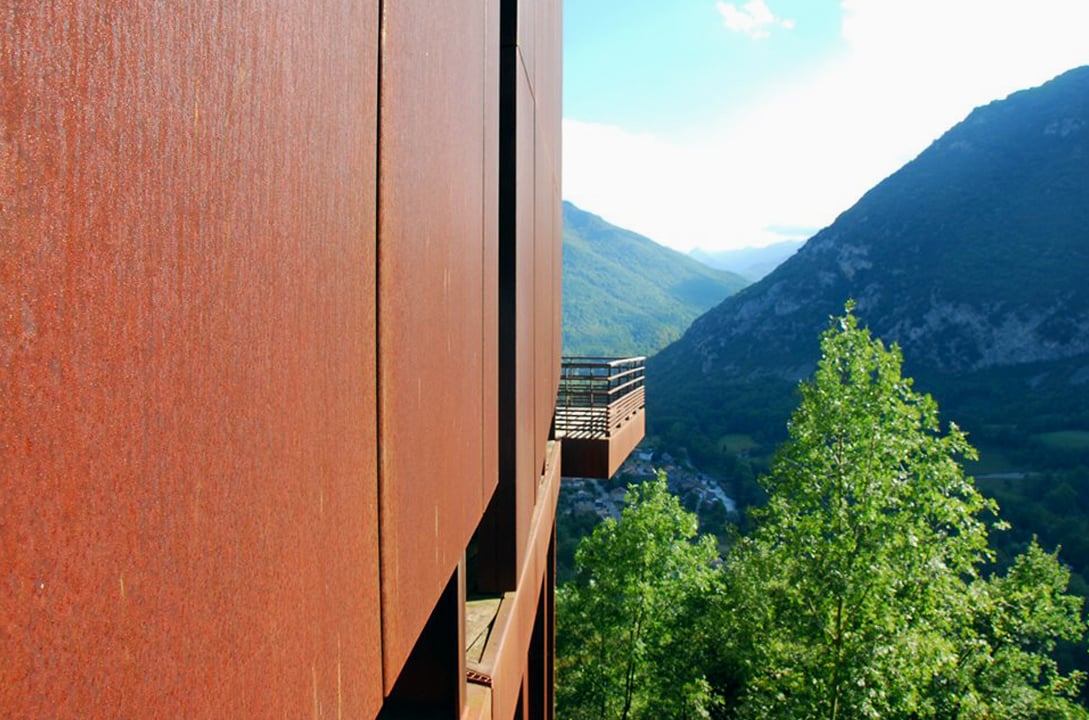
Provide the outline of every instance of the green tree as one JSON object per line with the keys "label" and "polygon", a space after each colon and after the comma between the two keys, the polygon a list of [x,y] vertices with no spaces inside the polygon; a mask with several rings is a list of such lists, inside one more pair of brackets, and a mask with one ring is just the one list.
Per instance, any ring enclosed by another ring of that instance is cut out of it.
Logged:
{"label": "green tree", "polygon": [[1033,540],[1026,552],[1016,558],[1006,575],[972,583],[969,623],[959,632],[958,658],[935,674],[928,696],[932,699],[933,716],[956,718],[1006,718],[1011,719],[1084,718],[1088,713],[1072,704],[1084,679],[1082,673],[1062,674],[1052,656],[1058,639],[1074,639],[1084,636],[1084,625],[1079,616],[1083,599],[1064,593],[1071,573],[1058,562],[1057,553],[1048,554]]}
{"label": "green tree", "polygon": [[715,541],[709,534],[697,538],[697,518],[683,509],[669,490],[664,473],[659,472],[657,478],[628,488],[625,507],[619,520],[607,519],[576,550],[576,579],[557,590],[557,713],[565,719],[596,718],[705,718],[714,699],[703,671],[703,650],[713,645],[713,623],[709,622],[708,607],[721,593]]}
{"label": "green tree", "polygon": [[[733,663],[733,715],[751,718],[914,718],[1087,717],[1070,699],[1081,678],[1062,676],[1047,658],[1054,637],[1079,638],[1084,634],[1079,602],[1064,594],[1066,581],[1055,558],[1037,549],[1013,566],[1006,578],[983,580],[978,568],[992,557],[983,516],[997,510],[995,503],[982,497],[957,460],[976,457],[964,434],[953,423],[942,433],[936,403],[902,376],[899,348],[887,348],[862,328],[849,310],[822,337],[822,358],[812,380],[801,384],[801,401],[789,424],[790,438],[778,452],[764,484],[770,502],[754,514],[758,528],[731,552],[727,572],[727,606],[734,630],[727,636]],[[1027,601],[1037,580],[1048,602]],[[1025,715],[1024,707],[1055,709],[1051,715]],[[981,699],[976,703],[958,701],[968,696]],[[1028,633],[1019,640],[1014,625]]]}

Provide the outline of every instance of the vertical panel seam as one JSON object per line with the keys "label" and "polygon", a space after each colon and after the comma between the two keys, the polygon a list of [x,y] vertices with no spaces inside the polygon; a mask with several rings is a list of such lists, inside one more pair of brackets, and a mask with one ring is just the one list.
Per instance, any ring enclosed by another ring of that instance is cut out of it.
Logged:
{"label": "vertical panel seam", "polygon": [[375,310],[375,358],[374,375],[375,399],[375,493],[378,554],[377,572],[378,580],[379,654],[384,697],[388,682],[386,657],[387,619],[385,610],[384,575],[383,560],[385,552],[382,534],[383,514],[382,494],[384,481],[383,462],[383,434],[382,333],[382,315],[381,290],[383,282],[381,256],[382,249],[381,234],[382,208],[382,152],[383,66],[386,17],[384,0],[377,0],[377,24],[375,96],[375,202],[374,214],[375,242],[374,262],[375,278],[373,301]]}
{"label": "vertical panel seam", "polygon": [[480,307],[481,331],[480,377],[481,399],[480,432],[481,436],[480,471],[480,514],[485,511],[487,455],[488,438],[486,433],[487,427],[488,398],[487,375],[488,331],[485,325],[487,317],[488,290],[488,218],[487,214],[488,200],[488,96],[490,89],[488,60],[490,47],[489,24],[489,4],[485,1],[483,15],[483,32],[482,83],[484,90],[481,130],[481,245],[481,303]]}

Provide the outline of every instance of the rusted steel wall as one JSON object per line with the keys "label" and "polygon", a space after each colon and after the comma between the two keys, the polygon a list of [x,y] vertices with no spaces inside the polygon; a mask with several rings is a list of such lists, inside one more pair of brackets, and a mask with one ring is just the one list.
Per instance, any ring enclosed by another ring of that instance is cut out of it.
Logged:
{"label": "rusted steel wall", "polygon": [[496,428],[498,263],[498,2],[413,0],[385,4],[382,58],[379,192],[379,386],[381,449],[380,477],[384,647],[386,687],[389,691],[441,591],[463,553],[496,484],[495,436],[485,439],[485,430]]}
{"label": "rusted steel wall", "polygon": [[[520,569],[515,596],[505,603],[492,629],[492,637],[485,652],[484,665],[490,668],[493,680],[492,709],[494,718],[509,718],[515,716],[523,687],[527,684],[528,674],[533,663],[529,653],[542,589],[551,603],[553,585],[555,508],[558,500],[562,456],[560,443],[554,443],[547,449],[545,474],[541,479],[539,500],[530,524],[525,547],[525,563]],[[546,632],[550,640],[554,626],[554,614],[549,611]]]}
{"label": "rusted steel wall", "polygon": [[[547,575],[529,525],[554,523],[552,485],[540,484],[559,364],[559,0],[387,1],[324,0],[162,4],[45,0],[8,3],[0,12],[0,502],[0,712],[2,717],[375,717],[409,659],[449,650],[420,635],[452,582],[464,584],[463,553],[503,475],[511,498],[504,510],[511,588],[526,580],[534,602]],[[500,132],[501,56],[512,58],[513,134]],[[501,258],[501,190],[516,198],[511,265]],[[507,672],[524,676],[530,639],[519,630]],[[502,144],[513,147],[511,176],[500,176]],[[513,421],[500,422],[501,393]]]}
{"label": "rusted steel wall", "polygon": [[378,606],[375,363],[375,216],[377,1],[273,0],[202,3],[35,1],[5,3],[0,16],[0,579],[0,715],[7,717],[373,717],[382,701]]}
{"label": "rusted steel wall", "polygon": [[[508,539],[514,555],[509,564],[520,568],[538,482],[545,465],[545,447],[549,436],[558,380],[560,264],[561,260],[560,173],[560,4],[542,0],[504,0],[501,90],[506,114],[503,124],[505,154],[501,160],[500,321],[500,497],[508,496],[514,521]],[[515,577],[512,572],[505,580],[510,587]]]}
{"label": "rusted steel wall", "polygon": [[544,127],[542,144],[546,146],[544,161],[550,170],[546,182],[550,183],[551,217],[552,274],[550,299],[552,303],[551,322],[552,329],[549,404],[553,411],[558,390],[561,371],[562,339],[562,94],[562,2],[541,2],[539,10],[538,31],[545,49],[537,66],[537,89],[540,124]]}
{"label": "rusted steel wall", "polygon": [[536,442],[538,468],[543,465],[543,448],[551,428],[551,421],[558,389],[560,360],[561,311],[557,303],[561,297],[562,239],[561,157],[562,111],[562,38],[561,3],[539,1],[533,3],[535,44],[533,70],[536,113],[535,124],[535,207],[537,260],[535,264],[537,296],[537,360],[535,364],[536,404]]}

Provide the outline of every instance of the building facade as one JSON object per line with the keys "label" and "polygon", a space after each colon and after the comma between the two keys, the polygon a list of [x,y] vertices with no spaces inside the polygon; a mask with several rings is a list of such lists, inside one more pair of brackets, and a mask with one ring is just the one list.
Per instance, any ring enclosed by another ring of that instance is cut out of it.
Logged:
{"label": "building facade", "polygon": [[560,371],[560,222],[561,0],[243,0],[227,3],[16,1],[0,13],[0,572],[0,715],[9,718],[199,718],[552,717],[553,529],[562,449],[551,430]]}

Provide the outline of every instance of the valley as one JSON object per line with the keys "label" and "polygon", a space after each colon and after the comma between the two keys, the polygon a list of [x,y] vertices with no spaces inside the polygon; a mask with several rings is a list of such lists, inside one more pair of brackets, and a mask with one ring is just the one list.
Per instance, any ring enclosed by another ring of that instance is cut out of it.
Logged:
{"label": "valley", "polygon": [[[726,295],[649,358],[647,375],[648,433],[644,453],[669,462],[670,487],[690,510],[700,510],[701,527],[717,537],[721,553],[753,528],[746,510],[767,502],[757,478],[768,471],[776,449],[788,438],[787,421],[798,402],[797,386],[817,365],[820,332],[853,300],[858,321],[898,355],[916,391],[932,395],[941,408],[941,427],[955,423],[979,452],[978,460],[961,459],[983,494],[999,502],[999,516],[989,518],[996,557],[989,569],[1003,571],[1036,540],[1069,568],[1071,592],[1089,598],[1089,282],[1089,79],[1089,68],[1083,66],[1045,84],[978,108],[901,169],[889,176],[765,276]],[[600,507],[586,486],[577,486],[561,505],[560,556],[573,557],[574,539],[586,534],[601,517],[616,516],[619,488],[654,474],[639,461],[599,488]],[[1089,665],[1084,646],[1059,648],[1061,666]],[[628,297],[639,298],[659,283],[651,272],[649,286],[627,286]],[[571,317],[608,317],[587,305]],[[713,497],[712,486],[737,505],[737,512]],[[999,530],[998,518],[1010,522],[1009,530]]]}
{"label": "valley", "polygon": [[679,337],[695,318],[747,285],[749,281],[736,274],[712,268],[636,233],[615,226],[565,201],[563,208],[564,267],[563,278],[563,352],[570,356],[649,356]]}

